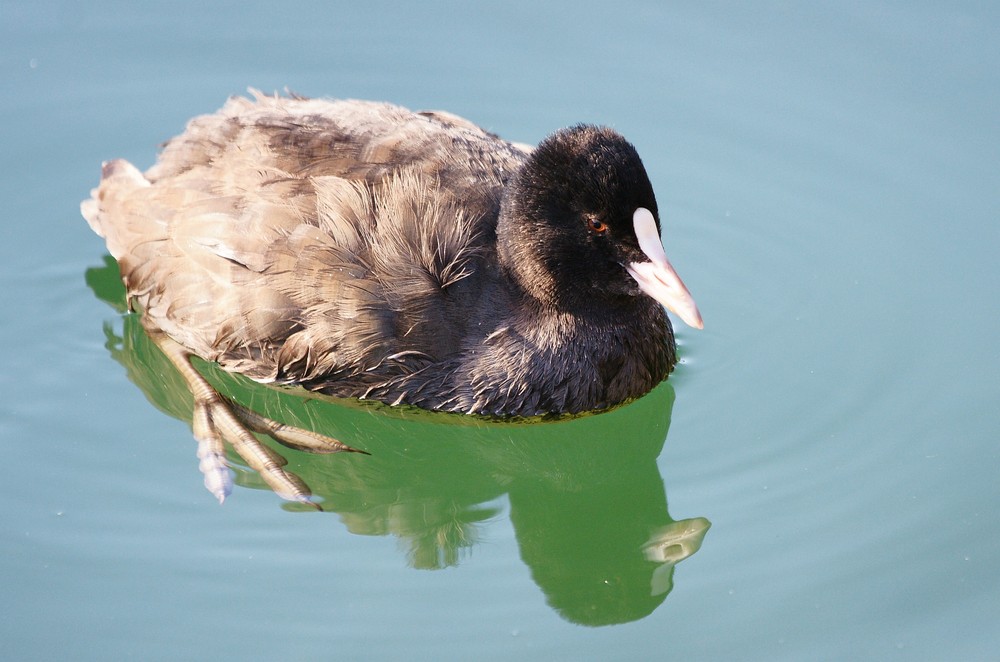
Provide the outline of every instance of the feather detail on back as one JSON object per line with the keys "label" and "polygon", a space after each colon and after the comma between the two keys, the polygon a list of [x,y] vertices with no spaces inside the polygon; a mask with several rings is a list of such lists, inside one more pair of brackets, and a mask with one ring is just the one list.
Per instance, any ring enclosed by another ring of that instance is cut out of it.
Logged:
{"label": "feather detail on back", "polygon": [[94,230],[106,238],[110,252],[119,262],[130,299],[142,307],[148,322],[200,356],[261,381],[306,383],[350,376],[373,383],[417,370],[456,347],[466,330],[448,326],[456,307],[469,306],[472,289],[460,285],[480,268],[484,251],[491,251],[502,185],[524,159],[523,151],[454,116],[442,113],[415,114],[392,105],[366,102],[281,99],[259,96],[255,101],[235,97],[217,114],[192,119],[185,133],[167,144],[158,163],[144,175],[121,159],[105,165],[101,185],[81,208]]}

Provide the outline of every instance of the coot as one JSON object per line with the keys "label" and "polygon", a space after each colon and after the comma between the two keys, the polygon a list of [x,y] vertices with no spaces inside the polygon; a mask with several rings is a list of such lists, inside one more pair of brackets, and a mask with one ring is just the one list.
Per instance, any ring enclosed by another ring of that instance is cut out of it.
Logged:
{"label": "coot", "polygon": [[447,411],[505,417],[571,413],[607,408],[643,395],[668,376],[676,360],[672,329],[663,305],[693,327],[703,327],[696,304],[666,258],[660,241],[658,209],[650,181],[634,147],[612,129],[583,124],[558,131],[533,148],[505,141],[452,113],[415,112],[384,103],[254,95],[230,99],[218,113],[192,119],[184,133],[166,144],[156,165],[144,174],[123,159],[105,163],[100,184],[81,210],[118,262],[131,305],[141,308],[145,329],[183,374],[195,397],[194,429],[207,485],[221,501],[230,489],[222,445],[225,439],[285,498],[306,501],[310,492],[250,430],[270,434],[286,445],[318,452],[354,450],[336,440],[268,420],[220,396],[189,363],[193,354],[264,383],[297,385],[323,393]]}

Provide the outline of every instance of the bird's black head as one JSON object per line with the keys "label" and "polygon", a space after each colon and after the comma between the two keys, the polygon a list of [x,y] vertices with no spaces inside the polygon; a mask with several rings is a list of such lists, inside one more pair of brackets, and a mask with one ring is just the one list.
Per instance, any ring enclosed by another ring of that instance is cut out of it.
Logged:
{"label": "bird's black head", "polygon": [[580,125],[557,132],[542,142],[508,185],[503,198],[498,229],[498,241],[501,263],[527,293],[547,305],[574,312],[594,307],[613,308],[633,303],[642,290],[626,268],[627,264],[648,260],[639,245],[632,219],[637,209],[648,209],[659,229],[658,211],[652,186],[636,149],[617,132],[603,127]]}

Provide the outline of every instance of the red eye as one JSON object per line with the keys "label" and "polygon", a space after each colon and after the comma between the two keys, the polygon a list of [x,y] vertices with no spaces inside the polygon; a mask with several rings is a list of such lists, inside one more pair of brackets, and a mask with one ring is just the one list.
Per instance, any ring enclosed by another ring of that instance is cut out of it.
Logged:
{"label": "red eye", "polygon": [[608,225],[598,218],[594,217],[589,219],[589,226],[592,231],[598,234],[605,234],[608,230]]}

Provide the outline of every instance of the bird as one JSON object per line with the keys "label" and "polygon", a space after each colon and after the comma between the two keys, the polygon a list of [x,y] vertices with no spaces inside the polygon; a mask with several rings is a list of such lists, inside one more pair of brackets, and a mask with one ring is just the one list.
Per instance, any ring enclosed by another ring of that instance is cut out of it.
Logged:
{"label": "bird", "polygon": [[165,143],[155,164],[144,173],[122,158],[103,163],[100,183],[81,204],[81,213],[118,263],[130,308],[138,312],[149,336],[177,368],[194,396],[193,426],[207,488],[222,502],[232,489],[223,447],[227,441],[283,498],[310,503],[310,490],[254,432],[268,434],[287,446],[313,452],[357,451],[337,439],[270,420],[220,395],[190,362],[195,356],[262,383],[295,386],[332,396],[500,418],[566,415],[608,409],[642,396],[668,377],[678,358],[667,308],[695,329],[704,325],[695,300],[666,257],[660,237],[660,217],[652,185],[635,147],[614,129],[585,123],[558,130],[534,146],[508,141],[453,113],[411,110],[385,102],[264,94],[251,88],[248,96],[232,96],[218,112],[193,118],[181,134]]}

